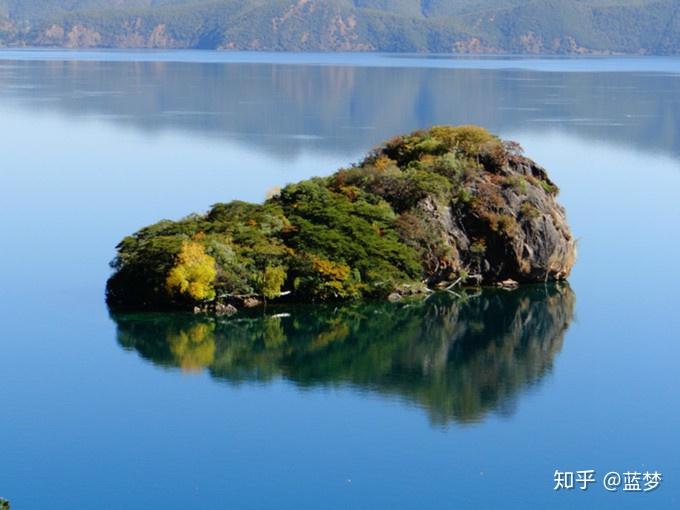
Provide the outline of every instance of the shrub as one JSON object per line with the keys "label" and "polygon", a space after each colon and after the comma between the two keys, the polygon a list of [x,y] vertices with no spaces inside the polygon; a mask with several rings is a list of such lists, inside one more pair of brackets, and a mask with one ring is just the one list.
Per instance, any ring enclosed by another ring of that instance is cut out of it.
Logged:
{"label": "shrub", "polygon": [[521,204],[520,209],[520,214],[523,218],[530,219],[534,219],[540,216],[540,211],[528,201],[526,201]]}
{"label": "shrub", "polygon": [[533,185],[541,187],[544,191],[551,195],[556,196],[559,192],[559,188],[553,183],[546,180],[534,177],[529,177],[528,179]]}
{"label": "shrub", "polygon": [[332,300],[342,300],[360,297],[363,289],[358,272],[354,272],[347,264],[329,260],[312,254],[308,259],[299,263],[300,273],[295,284],[296,288],[310,294],[314,299],[323,301]]}
{"label": "shrub", "polygon": [[526,179],[520,176],[512,176],[510,177],[504,177],[502,181],[502,185],[507,188],[511,188],[517,192],[522,194],[526,194],[528,190],[528,183]]}
{"label": "shrub", "polygon": [[478,239],[472,243],[471,248],[470,246],[470,251],[472,254],[480,256],[485,254],[487,249],[485,240],[483,239]]}
{"label": "shrub", "polygon": [[474,196],[471,190],[467,189],[468,188],[461,187],[458,193],[457,198],[458,201],[464,204],[468,204],[472,201]]}

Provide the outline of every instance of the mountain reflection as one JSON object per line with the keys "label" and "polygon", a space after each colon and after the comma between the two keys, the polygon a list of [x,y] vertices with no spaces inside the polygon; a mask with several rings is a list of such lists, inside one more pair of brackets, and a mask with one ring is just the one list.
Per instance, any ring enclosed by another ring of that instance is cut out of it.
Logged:
{"label": "mountain reflection", "polygon": [[556,129],[576,136],[628,145],[637,144],[640,149],[680,155],[680,105],[678,76],[636,72],[578,72],[566,73],[519,70],[404,68],[380,68],[341,66],[159,62],[0,61],[0,102],[41,111],[49,110],[77,118],[92,118],[153,133],[176,129],[223,141],[230,141],[286,159],[308,150],[342,155],[361,154],[376,144],[397,134],[433,124],[476,123],[500,133],[520,130],[532,132]]}
{"label": "mountain reflection", "polygon": [[214,378],[234,384],[266,381],[281,377],[303,387],[342,385],[401,398],[424,408],[434,423],[480,421],[488,412],[511,413],[520,392],[538,383],[550,371],[555,357],[561,349],[565,333],[573,317],[575,295],[567,284],[525,287],[515,291],[487,290],[475,296],[460,298],[438,294],[423,302],[403,304],[375,303],[350,305],[337,308],[303,306],[276,310],[271,313],[287,312],[288,316],[268,316],[235,320],[179,314],[127,314],[114,316],[119,344],[162,366],[178,367],[187,372],[208,370]]}

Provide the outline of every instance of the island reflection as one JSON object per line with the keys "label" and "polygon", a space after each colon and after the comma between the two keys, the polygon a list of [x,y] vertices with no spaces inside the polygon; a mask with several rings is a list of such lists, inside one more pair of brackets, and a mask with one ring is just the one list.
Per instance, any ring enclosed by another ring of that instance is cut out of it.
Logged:
{"label": "island reflection", "polygon": [[445,294],[438,294],[423,302],[398,304],[378,303],[348,305],[339,308],[314,306],[270,309],[270,313],[291,315],[248,318],[239,320],[177,314],[116,314],[117,340],[124,349],[136,351],[144,358],[164,367],[177,367],[186,372],[207,370],[214,378],[234,384],[284,378],[301,387],[343,385],[400,398],[424,408],[434,424],[479,422],[491,411],[510,415],[521,392],[537,384],[550,372],[574,313],[575,295],[565,283],[524,287],[514,291],[486,290],[476,295],[459,298]]}

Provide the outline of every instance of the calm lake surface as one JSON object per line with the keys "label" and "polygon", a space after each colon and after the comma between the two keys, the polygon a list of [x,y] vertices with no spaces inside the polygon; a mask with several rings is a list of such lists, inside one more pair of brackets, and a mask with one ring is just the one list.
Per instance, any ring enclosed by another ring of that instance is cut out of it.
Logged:
{"label": "calm lake surface", "polygon": [[[101,52],[1,51],[0,56],[0,276],[0,493],[17,509],[469,509],[671,509],[680,507],[680,316],[677,296],[680,280],[680,59],[456,59],[418,56],[224,54],[209,52]],[[459,300],[441,295],[415,306],[374,303],[339,308],[301,307],[285,311],[291,315],[226,322],[178,314],[110,315],[102,295],[115,245],[125,235],[160,218],[178,218],[228,199],[262,200],[269,189],[356,162],[373,146],[395,134],[439,123],[477,123],[524,146],[528,155],[547,167],[557,184],[579,246],[579,260],[568,285],[531,286],[512,293],[491,290]],[[648,471],[663,472],[662,487],[651,493],[607,492],[601,485],[605,472]],[[553,471],[595,469],[597,482],[586,491],[553,492]]]}

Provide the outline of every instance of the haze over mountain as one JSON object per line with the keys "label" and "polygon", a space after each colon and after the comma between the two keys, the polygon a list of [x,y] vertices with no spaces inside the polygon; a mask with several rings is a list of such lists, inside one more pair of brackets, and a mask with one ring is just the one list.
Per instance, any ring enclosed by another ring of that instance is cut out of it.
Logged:
{"label": "haze over mountain", "polygon": [[406,52],[568,54],[680,54],[680,2],[675,0],[285,0],[0,0],[0,46],[22,46],[140,48],[188,48],[293,51],[383,51]]}

